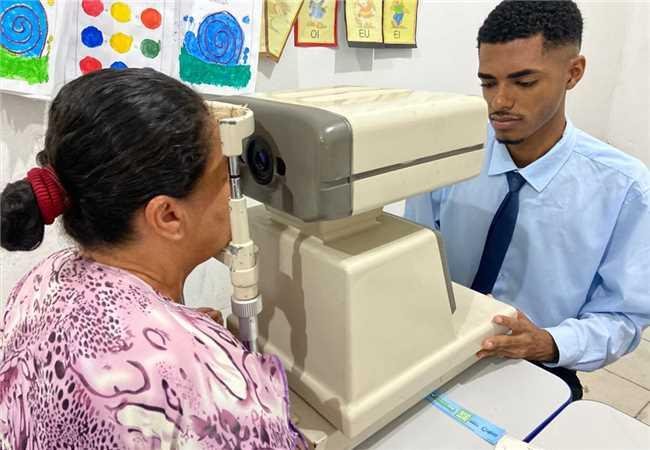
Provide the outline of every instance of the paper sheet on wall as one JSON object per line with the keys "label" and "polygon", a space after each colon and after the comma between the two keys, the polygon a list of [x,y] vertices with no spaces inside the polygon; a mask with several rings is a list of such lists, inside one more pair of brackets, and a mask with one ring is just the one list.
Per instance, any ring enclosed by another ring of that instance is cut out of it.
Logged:
{"label": "paper sheet on wall", "polygon": [[383,24],[382,20],[383,12],[383,4],[381,0],[345,0],[345,15],[347,38],[349,46],[354,47],[379,47],[383,46]]}
{"label": "paper sheet on wall", "polygon": [[0,42],[0,90],[49,99],[63,83],[86,73],[105,68],[150,67],[180,79],[203,93],[220,94],[250,93],[254,92],[260,43],[265,38],[260,34],[263,0],[0,0],[1,37]]}
{"label": "paper sheet on wall", "polygon": [[384,0],[383,27],[384,44],[389,47],[416,47],[416,36],[417,18],[418,0]]}
{"label": "paper sheet on wall", "polygon": [[303,0],[267,0],[266,14],[267,33],[268,55],[277,61],[281,56],[298,13],[302,5]]}
{"label": "paper sheet on wall", "polygon": [[261,14],[263,5],[261,0],[222,0],[218,2],[211,0],[181,0],[178,5],[179,45],[177,52],[177,72],[180,79],[202,93],[227,95],[234,94],[252,93],[255,87],[260,39]]}
{"label": "paper sheet on wall", "polygon": [[158,70],[163,70],[163,60],[167,50],[163,43],[173,26],[173,13],[172,0],[128,0],[103,3],[101,0],[83,0],[77,3],[75,48],[74,59],[74,77],[104,68],[149,67]]}
{"label": "paper sheet on wall", "polygon": [[294,34],[296,46],[316,46],[337,47],[337,12],[338,0],[305,0],[299,12],[296,23]]}
{"label": "paper sheet on wall", "polygon": [[266,19],[267,11],[266,13],[267,4],[267,0],[262,0],[262,6],[260,32],[260,40],[259,55],[267,55],[268,51],[267,32],[267,26]]}
{"label": "paper sheet on wall", "polygon": [[56,64],[66,42],[65,13],[68,4],[62,0],[0,0],[0,90],[38,98],[50,98],[55,89],[63,83],[64,76],[61,64]]}

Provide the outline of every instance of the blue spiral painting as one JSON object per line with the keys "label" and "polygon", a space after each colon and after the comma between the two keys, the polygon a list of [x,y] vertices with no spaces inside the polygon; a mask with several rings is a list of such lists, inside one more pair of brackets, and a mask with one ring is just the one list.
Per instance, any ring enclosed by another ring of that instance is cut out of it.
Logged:
{"label": "blue spiral painting", "polygon": [[47,16],[44,8],[40,1],[30,0],[0,0],[0,45],[11,53],[27,57],[38,57],[42,55],[46,44],[48,32]]}
{"label": "blue spiral painting", "polygon": [[206,16],[199,26],[198,31],[196,35],[190,31],[186,32],[184,39],[184,45],[189,54],[207,63],[213,63],[225,65],[234,65],[238,64],[242,52],[244,41],[244,33],[238,21],[228,11],[221,11]]}

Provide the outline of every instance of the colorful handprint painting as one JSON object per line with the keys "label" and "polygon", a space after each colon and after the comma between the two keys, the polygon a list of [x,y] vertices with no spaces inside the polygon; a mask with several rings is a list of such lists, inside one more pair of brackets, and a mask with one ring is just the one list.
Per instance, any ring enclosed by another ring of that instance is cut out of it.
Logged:
{"label": "colorful handprint painting", "polygon": [[260,39],[259,32],[262,5],[260,0],[228,0],[218,3],[208,0],[196,0],[192,2],[180,2],[182,31],[179,58],[179,78],[204,93],[227,94],[250,93],[254,90]]}

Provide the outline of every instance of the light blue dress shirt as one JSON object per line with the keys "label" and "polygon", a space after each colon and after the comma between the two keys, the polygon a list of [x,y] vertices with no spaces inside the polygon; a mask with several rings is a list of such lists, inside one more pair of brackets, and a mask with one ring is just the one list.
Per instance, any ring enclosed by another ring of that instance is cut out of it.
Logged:
{"label": "light blue dress shirt", "polygon": [[650,173],[643,163],[577,129],[568,120],[563,137],[548,153],[523,169],[517,169],[506,147],[495,140],[493,128],[489,125],[484,167],[478,177],[455,185],[407,199],[405,218],[441,231],[453,280],[469,287],[477,271],[489,225],[508,189],[505,172],[517,170],[527,182],[519,193],[520,207],[514,234],[492,292],[493,296],[521,310],[538,326],[546,329],[553,337],[559,349],[559,362],[549,365],[589,371],[602,367],[637,347],[644,327],[650,325]]}

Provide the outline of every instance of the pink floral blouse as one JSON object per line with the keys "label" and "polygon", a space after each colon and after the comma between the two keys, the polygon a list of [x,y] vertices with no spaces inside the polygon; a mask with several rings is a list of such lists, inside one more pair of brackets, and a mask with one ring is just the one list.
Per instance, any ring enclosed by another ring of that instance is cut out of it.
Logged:
{"label": "pink floral blouse", "polygon": [[127,272],[86,259],[74,250],[64,250],[51,256],[39,264],[18,283],[7,301],[0,330],[0,439],[15,449],[289,449],[304,445],[302,438],[290,422],[286,379],[280,361],[274,356],[249,353],[226,329],[203,315],[163,297],[144,282]]}

